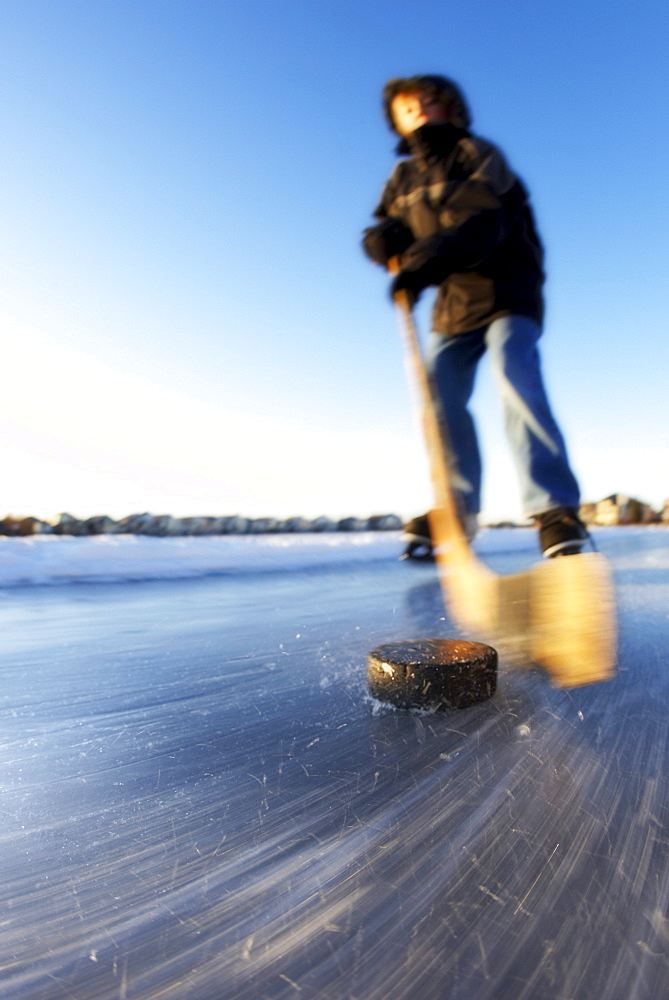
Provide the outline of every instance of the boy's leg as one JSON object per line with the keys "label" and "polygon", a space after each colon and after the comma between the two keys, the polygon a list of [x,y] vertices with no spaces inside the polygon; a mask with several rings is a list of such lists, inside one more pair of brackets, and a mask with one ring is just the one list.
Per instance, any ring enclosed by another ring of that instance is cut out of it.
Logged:
{"label": "boy's leg", "polygon": [[432,332],[426,353],[426,368],[437,390],[437,400],[449,439],[446,450],[446,458],[453,488],[462,504],[464,515],[477,515],[480,509],[481,479],[481,461],[475,425],[468,406],[474,386],[476,367],[485,350],[483,331],[449,337]]}
{"label": "boy's leg", "polygon": [[543,383],[537,342],[542,330],[531,318],[510,315],[490,323],[485,335],[493,372],[502,398],[507,435],[519,473],[524,512],[530,518],[556,508],[569,508],[578,511],[580,501],[578,484],[571,470],[563,438],[551,411]]}

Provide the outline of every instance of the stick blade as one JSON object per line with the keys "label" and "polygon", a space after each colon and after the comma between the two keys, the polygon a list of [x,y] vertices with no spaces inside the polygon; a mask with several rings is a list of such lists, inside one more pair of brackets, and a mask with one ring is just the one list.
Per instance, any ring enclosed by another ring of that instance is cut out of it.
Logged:
{"label": "stick blade", "polygon": [[554,686],[562,688],[578,687],[611,679],[615,675],[616,652],[615,603],[610,570],[607,561],[596,552],[543,561],[515,575],[498,576],[473,557],[469,560],[441,561],[440,576],[444,599],[453,620],[466,634],[504,648],[506,655],[518,666],[539,665],[547,671]]}
{"label": "stick blade", "polygon": [[533,567],[530,591],[530,626],[529,651],[532,659],[548,671],[555,686],[564,688],[581,686],[611,679],[615,675],[616,650],[615,600],[610,570],[605,558],[597,553],[585,553],[546,561]]}

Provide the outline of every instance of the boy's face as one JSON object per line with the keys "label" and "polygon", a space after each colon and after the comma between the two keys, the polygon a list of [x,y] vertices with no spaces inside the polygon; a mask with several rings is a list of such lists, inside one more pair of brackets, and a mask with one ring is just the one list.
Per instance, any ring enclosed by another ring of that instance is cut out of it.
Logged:
{"label": "boy's face", "polygon": [[424,91],[420,92],[398,93],[391,102],[391,112],[396,128],[400,135],[407,136],[423,125],[429,123],[448,122],[448,114],[444,106],[434,93]]}

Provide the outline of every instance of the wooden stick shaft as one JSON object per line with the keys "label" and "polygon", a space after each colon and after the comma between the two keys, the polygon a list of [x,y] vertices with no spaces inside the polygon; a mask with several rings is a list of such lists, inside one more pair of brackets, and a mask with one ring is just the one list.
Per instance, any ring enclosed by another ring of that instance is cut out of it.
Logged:
{"label": "wooden stick shaft", "polygon": [[439,407],[434,387],[426,371],[418,335],[413,319],[411,307],[407,294],[401,291],[395,297],[398,310],[405,351],[405,360],[410,381],[414,384],[419,400],[422,427],[426,445],[435,505],[430,514],[431,530],[435,521],[436,529],[433,533],[433,540],[437,549],[447,544],[456,552],[459,560],[468,560],[472,557],[458,513],[458,506],[451,483],[451,478],[447,458],[450,448],[447,430],[439,416]]}

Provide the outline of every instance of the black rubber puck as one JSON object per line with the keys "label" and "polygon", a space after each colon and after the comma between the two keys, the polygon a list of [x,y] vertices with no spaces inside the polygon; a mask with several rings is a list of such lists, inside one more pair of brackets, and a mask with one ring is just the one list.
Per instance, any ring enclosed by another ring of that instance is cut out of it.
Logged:
{"label": "black rubber puck", "polygon": [[371,695],[376,699],[404,708],[466,708],[490,698],[496,690],[497,666],[498,659],[496,650],[482,643],[449,639],[417,639],[378,646],[369,653],[367,663],[368,684]]}

